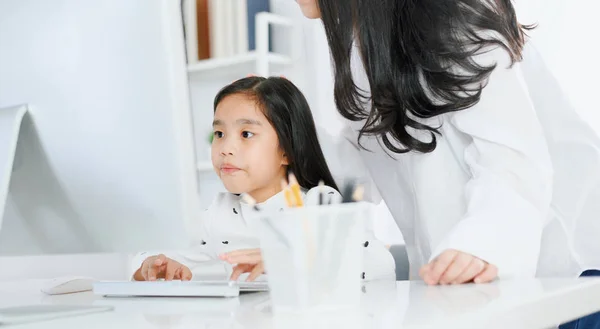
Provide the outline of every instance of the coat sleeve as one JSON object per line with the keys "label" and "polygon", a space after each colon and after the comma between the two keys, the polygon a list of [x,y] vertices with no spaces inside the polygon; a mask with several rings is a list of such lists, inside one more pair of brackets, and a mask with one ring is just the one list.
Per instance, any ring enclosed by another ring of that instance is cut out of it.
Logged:
{"label": "coat sleeve", "polygon": [[385,280],[395,280],[396,277],[395,264],[394,258],[384,243],[376,238],[374,232],[373,220],[377,220],[375,217],[378,213],[374,204],[369,204],[370,212],[369,210],[370,215],[366,225],[365,240],[363,244],[364,251],[363,270],[362,277],[364,281]]}
{"label": "coat sleeve", "polygon": [[500,278],[521,277],[533,277],[536,271],[543,228],[547,222],[552,194],[553,171],[545,136],[523,79],[519,62],[511,67],[507,53],[501,49],[496,49],[476,58],[483,65],[498,63],[482,93],[480,102],[470,109],[457,112],[451,116],[450,123],[470,138],[470,144],[464,153],[464,159],[470,171],[471,177],[465,187],[466,212],[461,221],[456,224],[434,250],[431,260],[447,249],[454,249],[471,254],[498,267]]}
{"label": "coat sleeve", "polygon": [[227,269],[223,262],[219,260],[214,249],[211,245],[210,232],[211,223],[214,219],[216,214],[221,207],[222,199],[222,195],[219,195],[211,205],[194,224],[192,227],[193,232],[190,246],[187,250],[169,251],[148,251],[139,253],[132,258],[131,279],[134,273],[139,269],[146,258],[160,254],[164,254],[167,257],[177,261],[191,269],[194,279],[200,276],[208,278],[219,278],[227,274]]}

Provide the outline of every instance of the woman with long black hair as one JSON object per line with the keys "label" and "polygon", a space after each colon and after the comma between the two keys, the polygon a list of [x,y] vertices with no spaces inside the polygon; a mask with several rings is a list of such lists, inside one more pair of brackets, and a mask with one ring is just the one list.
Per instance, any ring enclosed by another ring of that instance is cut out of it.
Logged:
{"label": "woman with long black hair", "polygon": [[[485,283],[500,278],[594,275],[600,267],[599,225],[596,219],[600,211],[600,143],[594,133],[573,111],[529,42],[527,32],[535,27],[518,24],[511,0],[297,0],[305,16],[322,19],[330,49],[335,81],[334,90],[337,109],[348,121],[345,137],[352,142],[401,230],[406,241],[412,279],[420,276],[427,284]],[[579,322],[580,328],[591,328],[599,322],[593,315]]]}

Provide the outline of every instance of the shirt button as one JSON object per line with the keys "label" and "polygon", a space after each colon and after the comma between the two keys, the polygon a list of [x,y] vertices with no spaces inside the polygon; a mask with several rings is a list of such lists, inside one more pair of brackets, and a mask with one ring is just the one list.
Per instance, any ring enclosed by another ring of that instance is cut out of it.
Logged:
{"label": "shirt button", "polygon": [[226,245],[230,243],[227,241],[222,241],[222,244],[226,244]]}
{"label": "shirt button", "polygon": [[364,246],[364,247],[368,247],[369,245],[369,241],[365,241]]}
{"label": "shirt button", "polygon": [[234,214],[238,214],[238,213],[235,208],[233,208],[233,212]]}
{"label": "shirt button", "polygon": [[362,272],[362,279],[364,280],[366,277],[366,273],[364,272]]}

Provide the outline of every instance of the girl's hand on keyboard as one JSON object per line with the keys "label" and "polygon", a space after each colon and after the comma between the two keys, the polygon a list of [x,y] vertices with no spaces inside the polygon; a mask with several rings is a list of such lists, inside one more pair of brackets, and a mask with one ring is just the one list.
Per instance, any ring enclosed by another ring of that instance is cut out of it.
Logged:
{"label": "girl's hand on keyboard", "polygon": [[155,281],[158,279],[163,279],[167,281],[176,280],[189,281],[192,277],[192,273],[188,267],[174,260],[169,258],[162,254],[156,256],[152,256],[145,259],[141,266],[134,275],[134,279],[137,281]]}
{"label": "girl's hand on keyboard", "polygon": [[264,273],[264,264],[262,260],[262,255],[259,249],[244,249],[242,250],[238,250],[223,254],[219,256],[221,259],[231,264],[235,264],[230,280],[235,281],[244,273],[250,273],[246,281],[250,282],[255,280]]}

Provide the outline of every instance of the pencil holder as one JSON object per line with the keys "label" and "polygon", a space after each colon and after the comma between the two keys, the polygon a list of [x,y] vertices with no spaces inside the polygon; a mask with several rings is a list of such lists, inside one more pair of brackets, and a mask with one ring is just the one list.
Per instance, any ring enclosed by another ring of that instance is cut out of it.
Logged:
{"label": "pencil holder", "polygon": [[361,272],[362,268],[366,217],[370,215],[369,207],[363,203],[348,203],[323,206],[310,206],[279,212],[263,213],[255,222],[260,242],[270,289],[273,312],[338,310],[358,307],[361,295]]}

